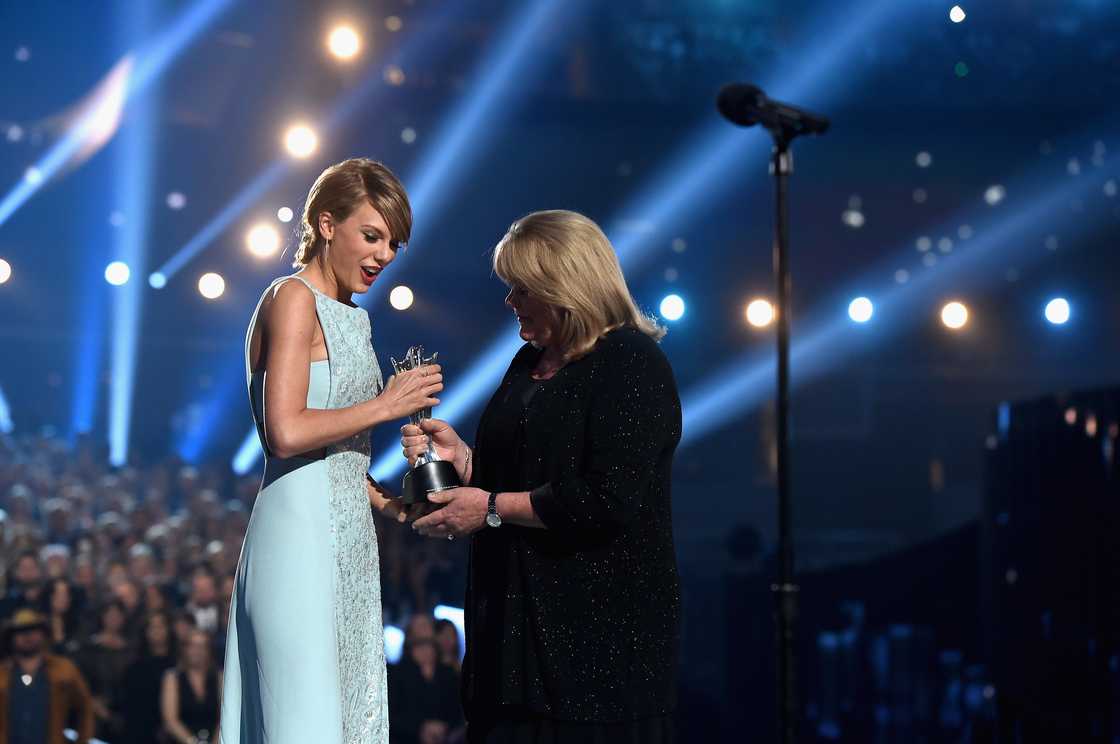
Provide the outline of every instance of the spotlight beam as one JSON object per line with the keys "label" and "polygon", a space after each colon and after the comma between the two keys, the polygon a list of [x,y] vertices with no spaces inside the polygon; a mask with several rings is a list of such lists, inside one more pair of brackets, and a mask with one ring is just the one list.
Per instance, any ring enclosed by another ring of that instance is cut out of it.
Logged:
{"label": "spotlight beam", "polygon": [[[128,218],[116,233],[115,259],[126,263],[132,271],[131,279],[113,290],[108,436],[111,465],[122,466],[127,462],[131,428],[131,420],[138,340],[142,316],[146,256],[145,243],[149,221],[148,203],[151,191],[153,140],[155,117],[155,94],[148,93],[134,97],[131,107],[133,117],[120,144],[119,161],[116,171],[116,193]],[[143,39],[149,33],[151,9],[147,3],[127,11],[125,25],[133,39]],[[141,82],[146,83],[153,79],[160,65],[157,59],[149,65]]]}
{"label": "spotlight beam", "polygon": [[[945,292],[968,286],[978,287],[991,283],[996,269],[1034,238],[1055,218],[1068,217],[1069,200],[1086,197],[1100,189],[1099,179],[1083,178],[1047,189],[1038,189],[1038,183],[1053,183],[1053,174],[1039,173],[1023,181],[1014,193],[1036,193],[1035,197],[1007,216],[983,218],[992,211],[960,215],[941,226],[943,232],[963,223],[978,225],[966,248],[952,253],[935,267],[922,270],[908,285],[897,285],[879,294],[876,311],[883,328],[873,336],[845,321],[838,302],[830,301],[805,317],[791,347],[792,383],[800,385],[831,369],[852,355],[905,329],[909,321],[927,317]],[[682,397],[684,412],[683,445],[700,438],[764,402],[772,396],[774,355],[748,351],[688,390]],[[889,277],[891,267],[898,265],[900,257],[912,258],[912,239],[891,260],[882,262],[868,273],[871,277]],[[1015,257],[1017,264],[1040,260],[1045,254],[1041,250]],[[1085,219],[1069,221],[1078,229],[1088,229]],[[867,277],[852,282],[852,287],[868,286]],[[1120,156],[1111,161],[1111,167],[1120,166]],[[713,380],[730,381],[713,388]],[[850,293],[850,287],[838,295]]]}
{"label": "spotlight beam", "polygon": [[[761,157],[766,154],[767,138],[747,136],[719,120],[702,129],[631,203],[622,213],[616,224],[685,223],[688,210],[702,196],[709,197],[714,185],[727,186],[732,176],[741,173],[748,155]],[[837,84],[830,71],[847,69],[841,62],[860,50],[867,39],[896,17],[900,4],[891,0],[877,0],[853,15],[848,6],[818,23],[797,48],[812,51],[811,55],[789,57],[810,60],[778,79],[771,79],[763,87],[781,100],[809,100],[816,108],[822,108],[848,88]],[[521,342],[515,334],[511,338],[504,333],[495,338],[440,408],[440,417],[454,421],[453,416],[470,409],[492,390]],[[612,233],[611,238],[623,267],[629,270],[638,264],[649,241],[645,232]],[[387,478],[405,466],[398,448],[390,448],[377,462],[375,477]]]}
{"label": "spotlight beam", "polygon": [[[306,163],[284,158],[273,161],[230,200],[228,204],[156,270],[168,279],[178,272],[216,240],[236,220],[258,202],[260,198],[278,185],[298,167]],[[367,67],[361,83],[356,89],[337,101],[318,127],[321,142],[342,126],[359,110],[368,110],[370,97],[376,92],[384,89],[381,72],[386,63],[376,61]],[[425,24],[426,31],[409,37],[405,45],[398,49],[389,64],[404,65],[415,54],[432,47],[434,40],[447,27],[446,18],[440,16],[429,25]]]}
{"label": "spotlight beam", "polygon": [[[565,30],[584,0],[557,2],[550,0],[532,0],[521,12],[509,19],[492,49],[478,66],[472,83],[433,141],[434,145],[426,151],[413,177],[405,179],[413,212],[421,218],[410,239],[414,245],[422,245],[423,229],[432,224],[449,197],[491,140],[497,135],[497,127],[488,124],[521,87],[514,84],[525,81],[539,71],[540,63],[534,64],[534,52],[539,53],[539,42],[545,34],[554,39]],[[366,308],[380,292],[376,286],[358,300]],[[395,264],[386,271],[394,272]]]}
{"label": "spotlight beam", "polygon": [[110,89],[104,97],[96,99],[79,117],[75,123],[58,142],[53,145],[34,167],[35,178],[23,177],[0,202],[0,226],[4,223],[46,183],[95,139],[107,132],[101,131],[112,114],[113,108],[122,106],[146,89],[183,51],[203,31],[230,5],[230,0],[205,0],[193,4],[175,19],[168,29],[133,55],[128,56],[114,67],[114,71],[125,69],[124,82],[119,92]]}

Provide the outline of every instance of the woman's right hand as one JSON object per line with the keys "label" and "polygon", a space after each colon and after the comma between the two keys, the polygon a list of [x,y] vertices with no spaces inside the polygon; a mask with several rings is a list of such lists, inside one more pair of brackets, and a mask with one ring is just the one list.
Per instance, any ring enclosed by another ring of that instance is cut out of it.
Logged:
{"label": "woman's right hand", "polygon": [[424,408],[436,406],[440,401],[432,396],[443,389],[441,369],[440,365],[426,365],[390,377],[378,398],[390,418],[404,418]]}
{"label": "woman's right hand", "polygon": [[410,468],[418,457],[427,451],[429,437],[436,454],[442,459],[456,464],[465,446],[457,432],[445,421],[437,419],[425,419],[420,425],[408,424],[402,427],[401,443]]}

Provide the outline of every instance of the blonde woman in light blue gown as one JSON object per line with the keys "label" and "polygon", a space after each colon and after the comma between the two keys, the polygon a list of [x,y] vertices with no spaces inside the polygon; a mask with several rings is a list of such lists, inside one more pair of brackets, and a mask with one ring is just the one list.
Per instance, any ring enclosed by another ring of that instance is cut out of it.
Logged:
{"label": "blonde woman in light blue gown", "polygon": [[227,639],[220,739],[225,744],[388,744],[387,699],[377,544],[371,507],[403,522],[405,516],[367,475],[370,459],[369,430],[435,404],[443,382],[438,366],[401,374],[384,384],[372,345],[369,316],[351,297],[368,291],[411,233],[411,209],[400,181],[379,162],[353,158],[325,169],[312,187],[304,210],[301,241],[295,256],[296,274],[273,281],[256,307],[246,337],[246,373],[252,412],[266,459],[262,486],[255,503],[239,561]]}

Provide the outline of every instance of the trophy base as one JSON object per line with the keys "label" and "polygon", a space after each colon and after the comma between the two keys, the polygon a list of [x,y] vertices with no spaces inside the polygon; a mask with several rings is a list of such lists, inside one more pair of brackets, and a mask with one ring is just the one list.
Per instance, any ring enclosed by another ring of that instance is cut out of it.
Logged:
{"label": "trophy base", "polygon": [[447,461],[438,460],[426,463],[408,471],[404,476],[402,487],[401,499],[404,504],[409,505],[428,502],[428,494],[459,487],[461,483],[453,464]]}

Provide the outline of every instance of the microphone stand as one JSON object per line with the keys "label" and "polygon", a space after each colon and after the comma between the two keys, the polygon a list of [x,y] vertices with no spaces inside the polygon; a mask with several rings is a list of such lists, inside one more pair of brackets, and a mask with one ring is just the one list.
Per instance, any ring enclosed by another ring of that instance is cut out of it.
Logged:
{"label": "microphone stand", "polygon": [[799,587],[794,577],[794,550],[792,528],[792,495],[790,483],[789,362],[791,280],[788,255],[788,182],[793,170],[791,143],[800,134],[823,134],[830,126],[826,118],[768,98],[758,87],[750,84],[732,83],[722,88],[716,101],[721,115],[740,127],[761,124],[770,132],[774,142],[769,172],[774,176],[776,193],[773,257],[777,294],[777,381],[776,406],[778,530],[778,575],[770,587],[775,603],[779,740],[783,744],[795,744],[797,730],[794,627],[797,618]]}
{"label": "microphone stand", "polygon": [[790,303],[791,282],[788,255],[788,181],[794,167],[789,146],[793,136],[784,127],[771,131],[774,143],[769,171],[775,178],[776,207],[774,231],[773,260],[777,291],[777,387],[776,410],[778,516],[778,577],[771,587],[775,602],[777,661],[779,740],[782,744],[793,744],[796,740],[797,714],[795,670],[794,627],[797,616],[799,586],[795,582],[790,478],[789,375]]}

